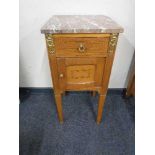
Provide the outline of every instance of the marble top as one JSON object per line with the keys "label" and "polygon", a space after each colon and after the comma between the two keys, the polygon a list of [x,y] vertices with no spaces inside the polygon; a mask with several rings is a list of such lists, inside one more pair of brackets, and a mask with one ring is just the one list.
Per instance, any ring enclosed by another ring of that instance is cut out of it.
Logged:
{"label": "marble top", "polygon": [[49,33],[53,34],[58,33],[119,33],[123,32],[123,28],[110,18],[106,16],[102,15],[54,15],[49,19],[41,29],[41,33]]}

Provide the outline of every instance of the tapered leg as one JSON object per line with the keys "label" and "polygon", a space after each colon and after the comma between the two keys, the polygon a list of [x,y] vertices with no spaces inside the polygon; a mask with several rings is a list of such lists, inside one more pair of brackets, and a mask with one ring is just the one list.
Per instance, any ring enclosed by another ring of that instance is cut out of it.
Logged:
{"label": "tapered leg", "polygon": [[92,91],[92,96],[95,97],[96,95],[96,91]]}
{"label": "tapered leg", "polygon": [[57,109],[59,119],[60,123],[63,123],[63,119],[62,106],[62,101],[61,94],[56,94],[55,97]]}
{"label": "tapered leg", "polygon": [[97,120],[97,124],[99,124],[101,122],[103,109],[104,108],[104,104],[106,95],[99,95],[98,105],[98,109]]}

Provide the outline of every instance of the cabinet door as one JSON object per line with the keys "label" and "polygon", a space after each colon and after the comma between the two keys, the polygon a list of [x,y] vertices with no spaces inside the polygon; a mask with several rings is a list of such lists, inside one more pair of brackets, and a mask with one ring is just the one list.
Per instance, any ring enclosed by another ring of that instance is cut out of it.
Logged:
{"label": "cabinet door", "polygon": [[58,71],[59,75],[59,82],[61,90],[88,90],[94,88],[92,87],[97,87],[101,86],[105,63],[105,58],[57,58]]}

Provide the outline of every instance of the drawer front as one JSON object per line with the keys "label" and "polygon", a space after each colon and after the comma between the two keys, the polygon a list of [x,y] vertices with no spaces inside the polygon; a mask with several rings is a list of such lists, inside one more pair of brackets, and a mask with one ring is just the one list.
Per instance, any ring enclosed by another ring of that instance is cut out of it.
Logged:
{"label": "drawer front", "polygon": [[88,87],[100,87],[102,82],[103,73],[105,64],[105,59],[107,58],[57,58],[58,69],[59,79],[60,88],[63,90],[85,89],[86,90],[90,88]]}
{"label": "drawer front", "polygon": [[55,37],[54,40],[56,55],[58,57],[66,57],[89,56],[93,56],[102,57],[107,55],[108,49],[109,37],[65,37],[65,34],[64,37]]}

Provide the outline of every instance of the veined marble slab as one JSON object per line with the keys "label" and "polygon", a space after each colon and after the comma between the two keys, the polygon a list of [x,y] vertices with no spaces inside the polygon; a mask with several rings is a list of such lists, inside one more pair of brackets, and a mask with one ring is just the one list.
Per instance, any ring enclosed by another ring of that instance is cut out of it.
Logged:
{"label": "veined marble slab", "polygon": [[110,18],[106,16],[102,15],[53,15],[41,29],[41,33],[49,33],[53,34],[60,33],[119,33],[123,32],[123,28]]}

